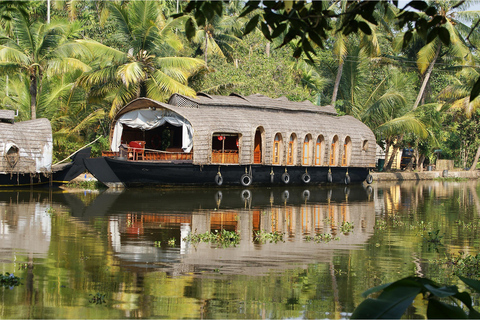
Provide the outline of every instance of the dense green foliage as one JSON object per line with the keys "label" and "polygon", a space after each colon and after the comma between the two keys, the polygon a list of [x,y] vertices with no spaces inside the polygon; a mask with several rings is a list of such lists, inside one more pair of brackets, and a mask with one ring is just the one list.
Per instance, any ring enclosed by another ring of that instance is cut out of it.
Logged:
{"label": "dense green foliage", "polygon": [[476,57],[477,32],[471,33],[471,28],[480,17],[479,12],[468,10],[472,2],[439,1],[411,4],[418,12],[402,11],[389,1],[373,2],[282,2],[262,8],[254,1],[185,2],[184,1],[53,1],[49,18],[46,1],[18,2],[0,2],[0,90],[1,108],[18,110],[18,121],[38,117],[45,117],[51,120],[54,132],[54,160],[61,160],[82,146],[102,136],[101,143],[94,146],[95,155],[108,147],[109,124],[116,111],[131,100],[143,96],[164,101],[174,92],[190,95],[202,91],[212,94],[261,94],[275,98],[283,96],[295,101],[309,100],[318,105],[334,103],[340,114],[350,114],[365,122],[376,134],[379,145],[396,149],[412,146],[419,152],[415,155],[433,162],[441,149],[440,157],[454,159],[458,167],[471,167],[478,147],[476,108],[480,99],[470,100],[470,94],[477,84]]}

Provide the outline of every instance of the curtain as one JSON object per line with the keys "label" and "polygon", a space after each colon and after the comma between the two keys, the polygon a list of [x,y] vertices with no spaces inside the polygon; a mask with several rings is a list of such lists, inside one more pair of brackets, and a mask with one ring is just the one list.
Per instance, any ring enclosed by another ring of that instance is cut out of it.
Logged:
{"label": "curtain", "polygon": [[193,129],[190,123],[181,116],[173,112],[170,112],[166,110],[157,110],[146,109],[142,110],[137,110],[129,112],[121,116],[117,121],[114,130],[111,146],[111,150],[117,152],[121,143],[121,138],[123,130],[123,125],[133,128],[141,129],[145,131],[154,129],[168,122],[170,124],[177,127],[182,127],[182,148],[184,152],[190,152],[193,146]]}

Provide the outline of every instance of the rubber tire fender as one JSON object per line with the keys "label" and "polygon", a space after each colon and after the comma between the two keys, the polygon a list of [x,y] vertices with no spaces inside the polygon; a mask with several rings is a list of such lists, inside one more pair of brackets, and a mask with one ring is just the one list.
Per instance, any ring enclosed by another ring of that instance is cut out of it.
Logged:
{"label": "rubber tire fender", "polygon": [[247,187],[248,185],[249,187],[252,182],[252,178],[248,173],[247,175],[246,173],[242,175],[240,179],[241,184],[246,187]]}
{"label": "rubber tire fender", "polygon": [[286,172],[284,173],[283,173],[281,177],[283,182],[286,184],[288,184],[290,181],[290,175]]}
{"label": "rubber tire fender", "polygon": [[346,185],[350,184],[351,180],[349,175],[346,175],[344,179],[344,181],[345,185]]}
{"label": "rubber tire fender", "polygon": [[301,178],[303,182],[303,183],[307,184],[310,183],[311,179],[311,176],[307,173],[303,173],[305,174],[302,174]]}
{"label": "rubber tire fender", "polygon": [[327,177],[327,181],[330,183],[332,183],[333,179],[332,173],[330,172],[328,172]]}
{"label": "rubber tire fender", "polygon": [[217,173],[215,177],[215,182],[217,186],[221,186],[223,183],[223,176],[222,178],[221,174]]}
{"label": "rubber tire fender", "polygon": [[373,176],[370,174],[368,174],[365,180],[368,184],[371,184],[373,181]]}

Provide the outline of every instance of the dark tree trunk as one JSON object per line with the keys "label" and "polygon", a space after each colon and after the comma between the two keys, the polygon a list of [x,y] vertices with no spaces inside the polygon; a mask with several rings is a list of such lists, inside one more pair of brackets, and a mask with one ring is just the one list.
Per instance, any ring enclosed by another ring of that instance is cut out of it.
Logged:
{"label": "dark tree trunk", "polygon": [[336,101],[340,83],[341,77],[342,77],[343,69],[344,62],[343,61],[339,64],[339,68],[338,68],[336,77],[333,91],[332,96],[331,105],[334,106],[335,106]]}
{"label": "dark tree trunk", "polygon": [[420,103],[421,100],[425,92],[426,87],[430,77],[433,70],[434,65],[439,55],[441,48],[441,43],[438,44],[434,58],[430,64],[425,74],[419,93],[412,109],[416,109]]}
{"label": "dark tree trunk", "polygon": [[31,102],[31,120],[36,119],[36,108],[37,88],[37,77],[35,73],[31,73],[33,74],[30,74],[30,89],[29,87]]}
{"label": "dark tree trunk", "polygon": [[472,164],[472,166],[471,166],[469,171],[471,171],[475,170],[480,156],[480,144],[478,148],[477,149],[477,150],[474,160]]}
{"label": "dark tree trunk", "polygon": [[425,157],[422,153],[419,158],[419,160],[417,164],[417,169],[418,167],[419,172],[423,172],[423,166],[425,159]]}

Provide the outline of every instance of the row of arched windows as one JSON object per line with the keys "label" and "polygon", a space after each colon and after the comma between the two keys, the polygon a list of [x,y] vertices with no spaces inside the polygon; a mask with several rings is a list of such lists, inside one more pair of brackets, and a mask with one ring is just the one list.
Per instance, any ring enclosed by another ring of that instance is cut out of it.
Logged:
{"label": "row of arched windows", "polygon": [[[350,163],[352,144],[351,138],[347,136],[343,142],[343,148],[340,150],[340,142],[337,135],[334,136],[329,147],[328,159],[324,159],[326,149],[324,135],[319,135],[314,142],[310,133],[303,139],[301,164],[306,166],[310,165],[321,166],[348,166]],[[293,132],[290,136],[285,151],[283,149],[284,147],[282,133],[277,133],[274,138],[273,153],[273,164],[282,165],[293,165],[297,164],[297,137]],[[284,152],[286,153],[285,163],[282,163],[284,158]]]}

